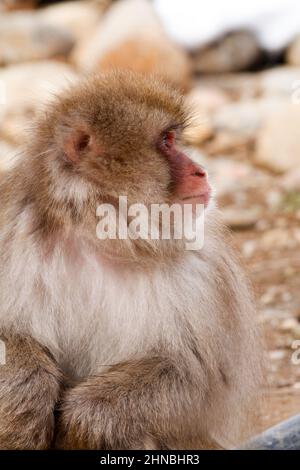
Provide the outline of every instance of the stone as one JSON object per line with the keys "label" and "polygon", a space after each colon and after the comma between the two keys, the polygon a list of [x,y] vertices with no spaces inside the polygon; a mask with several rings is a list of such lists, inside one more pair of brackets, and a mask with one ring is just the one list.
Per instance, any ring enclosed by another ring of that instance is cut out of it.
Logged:
{"label": "stone", "polygon": [[261,55],[261,50],[254,34],[247,31],[236,31],[238,32],[233,32],[206,46],[201,48],[193,53],[195,71],[202,73],[225,73],[241,71],[248,69],[258,61]]}
{"label": "stone", "polygon": [[289,64],[299,66],[300,64],[300,34],[298,35],[297,35],[288,48],[286,52],[286,59]]}
{"label": "stone", "polygon": [[275,360],[275,361],[284,359],[286,356],[286,351],[282,350],[271,350],[273,351],[269,351],[268,355],[271,360]]}
{"label": "stone", "polygon": [[255,159],[257,163],[276,173],[283,173],[295,169],[299,166],[300,144],[300,107],[292,104],[283,104],[277,107],[276,112],[268,114],[263,127],[258,134]]}
{"label": "stone", "polygon": [[300,193],[300,161],[299,163],[299,167],[295,168],[292,169],[282,176],[280,180],[279,181],[280,186],[285,190],[288,192],[296,192]]}
{"label": "stone", "polygon": [[35,11],[16,11],[18,12],[4,13],[0,14],[0,65],[11,64],[21,62],[67,56],[70,52],[74,44],[74,37],[67,31],[63,28],[48,24],[47,22],[40,18],[39,13]]}
{"label": "stone", "polygon": [[214,116],[213,121],[213,125],[215,132],[224,131],[254,139],[256,138],[257,132],[262,126],[267,117],[275,113],[282,102],[282,100],[277,98],[259,99],[243,100],[238,102],[230,103],[226,106],[223,106]]}
{"label": "stone", "polygon": [[254,227],[259,217],[259,211],[255,208],[239,209],[235,207],[227,207],[222,210],[222,218],[227,226],[234,230],[243,230],[250,229]]}
{"label": "stone", "polygon": [[39,15],[40,20],[53,27],[58,27],[66,31],[78,42],[90,35],[91,31],[95,30],[101,19],[104,12],[108,5],[108,0],[103,0],[102,2],[86,1],[69,1],[51,5],[40,10]]}
{"label": "stone", "polygon": [[239,162],[229,158],[221,157],[216,157],[208,160],[209,172],[213,184],[216,189],[217,197],[223,197],[229,195],[235,194],[241,191],[249,190],[254,191],[259,187],[267,187],[269,184],[269,176],[260,170],[247,163]]}
{"label": "stone", "polygon": [[31,126],[32,121],[45,104],[51,100],[59,90],[71,83],[76,81],[78,76],[67,64],[51,61],[40,61],[42,62],[12,65],[0,70],[0,137],[15,145],[22,144],[27,135],[27,128]]}
{"label": "stone", "polygon": [[153,72],[167,82],[181,88],[185,88],[189,85],[190,65],[187,54],[168,39],[156,15],[151,3],[146,0],[124,0],[120,2],[116,2],[108,9],[98,27],[89,37],[75,48],[72,54],[72,60],[77,68],[86,72],[103,71],[119,68],[148,74]]}
{"label": "stone", "polygon": [[193,145],[197,146],[201,144],[212,136],[213,132],[209,108],[214,106],[213,102],[209,102],[210,98],[205,96],[205,91],[201,90],[198,94],[198,90],[193,89],[185,98],[186,104],[186,108],[189,110],[191,117],[188,128],[184,129],[183,138],[189,145]]}
{"label": "stone", "polygon": [[280,326],[281,330],[287,332],[289,332],[293,334],[297,337],[298,335],[300,338],[300,324],[297,320],[297,319],[292,317],[284,320],[282,322]]}
{"label": "stone", "polygon": [[219,89],[232,99],[237,100],[243,99],[244,100],[248,100],[259,97],[261,95],[260,80],[260,74],[258,73],[240,72],[242,73],[211,74],[203,74],[198,77],[196,83],[203,87],[209,88],[213,87]]}
{"label": "stone", "polygon": [[188,107],[195,113],[199,111],[208,115],[213,115],[220,109],[230,103],[230,100],[227,94],[218,87],[213,87],[205,86],[198,84],[187,93],[186,98],[186,102]]}
{"label": "stone", "polygon": [[298,91],[300,88],[300,67],[293,67],[285,65],[285,66],[276,67],[263,72],[260,75],[260,92],[265,96],[281,96],[293,101],[299,99],[299,105],[300,101],[300,95]]}

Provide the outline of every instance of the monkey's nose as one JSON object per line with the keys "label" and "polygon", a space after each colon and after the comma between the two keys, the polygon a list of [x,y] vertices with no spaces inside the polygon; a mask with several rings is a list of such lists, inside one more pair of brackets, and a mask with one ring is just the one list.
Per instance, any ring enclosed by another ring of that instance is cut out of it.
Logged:
{"label": "monkey's nose", "polygon": [[202,178],[207,176],[207,172],[206,171],[202,166],[194,164],[191,169],[191,176],[201,177]]}

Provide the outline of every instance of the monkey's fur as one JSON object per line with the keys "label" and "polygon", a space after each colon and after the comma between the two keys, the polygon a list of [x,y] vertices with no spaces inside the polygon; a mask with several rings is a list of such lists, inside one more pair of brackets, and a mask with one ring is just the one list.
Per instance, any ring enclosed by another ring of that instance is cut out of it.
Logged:
{"label": "monkey's fur", "polygon": [[64,93],[40,119],[22,159],[0,182],[0,326],[7,349],[7,362],[0,369],[0,449],[46,449],[54,446],[66,449],[143,449],[212,448],[232,445],[241,438],[246,423],[253,414],[253,401],[261,376],[260,346],[254,322],[255,311],[247,283],[236,262],[213,205],[206,209],[204,247],[199,251],[186,251],[181,243],[171,241],[109,240],[104,242],[95,238],[97,203],[114,201],[120,194],[127,195],[129,202],[172,202],[174,198],[170,165],[153,144],[158,134],[170,124],[180,126],[186,119],[183,101],[177,94],[158,82],[133,75],[113,73],[107,76],[93,77]]}

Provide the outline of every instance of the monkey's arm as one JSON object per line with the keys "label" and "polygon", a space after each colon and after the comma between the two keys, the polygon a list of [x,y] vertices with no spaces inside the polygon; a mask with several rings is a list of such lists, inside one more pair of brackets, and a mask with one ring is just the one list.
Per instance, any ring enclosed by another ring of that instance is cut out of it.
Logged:
{"label": "monkey's arm", "polygon": [[5,364],[0,364],[0,449],[45,449],[51,447],[54,431],[54,408],[59,398],[62,381],[62,375],[50,354],[35,341],[28,337],[5,335],[0,335],[6,350]]}
{"label": "monkey's arm", "polygon": [[65,449],[156,449],[177,448],[192,448],[196,445],[205,448],[214,447],[214,443],[201,438],[199,434],[199,425],[197,409],[199,405],[199,391],[195,389],[188,372],[183,372],[176,360],[157,357],[143,360],[122,363],[112,367],[101,376],[92,376],[83,381],[74,388],[67,391],[62,401],[61,415],[58,421],[58,434],[57,447]]}

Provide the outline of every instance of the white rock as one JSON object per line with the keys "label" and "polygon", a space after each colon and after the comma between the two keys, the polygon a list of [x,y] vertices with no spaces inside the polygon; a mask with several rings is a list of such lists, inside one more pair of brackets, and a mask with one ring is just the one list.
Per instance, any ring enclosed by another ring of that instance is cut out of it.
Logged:
{"label": "white rock", "polygon": [[13,65],[0,70],[0,98],[1,102],[0,109],[0,134],[3,138],[16,144],[22,143],[27,133],[27,129],[31,124],[38,111],[50,101],[60,89],[77,80],[77,74],[68,65],[58,62],[46,61],[42,62]]}
{"label": "white rock", "polygon": [[189,62],[186,54],[168,39],[156,15],[151,3],[146,0],[124,0],[119,2],[115,2],[107,11],[95,32],[94,32],[73,51],[72,60],[79,69],[89,72],[96,70],[103,70],[121,68],[147,73],[155,73],[170,82],[180,86],[185,86],[189,76]]}
{"label": "white rock", "polygon": [[256,160],[260,164],[275,172],[282,173],[299,167],[300,161],[300,106],[289,104],[283,104],[277,108],[276,112],[270,113],[267,117],[263,127],[258,134]]}
{"label": "white rock", "polygon": [[281,330],[290,332],[299,331],[300,331],[300,323],[295,319],[297,318],[290,318],[283,320],[280,326]]}
{"label": "white rock", "polygon": [[278,109],[282,102],[282,100],[277,98],[272,98],[268,99],[260,99],[246,100],[229,104],[216,113],[213,119],[213,125],[216,132],[221,131],[227,131],[250,138],[255,138],[257,132],[263,125],[268,116],[273,115]]}
{"label": "white rock", "polygon": [[219,197],[227,195],[231,195],[249,189],[254,190],[258,187],[267,186],[269,183],[269,176],[257,169],[251,165],[233,160],[223,157],[216,157],[212,159],[209,159],[208,166],[209,174],[213,184],[215,186],[217,195]]}
{"label": "white rock", "polygon": [[257,208],[239,209],[235,207],[227,207],[222,210],[222,216],[223,220],[227,226],[235,230],[249,229],[254,227],[259,217],[259,211]]}
{"label": "white rock", "polygon": [[298,167],[287,172],[281,179],[279,183],[282,188],[289,192],[300,192],[300,161],[299,163],[299,167]]}
{"label": "white rock", "polygon": [[286,351],[282,350],[272,350],[274,351],[269,351],[269,358],[272,360],[281,360],[285,358],[286,356]]}
{"label": "white rock", "polygon": [[6,13],[0,14],[0,65],[36,60],[47,59],[58,56],[66,56],[71,50],[74,44],[74,38],[69,32],[62,28],[49,24],[39,17],[38,13],[33,11],[18,12]]}
{"label": "white rock", "polygon": [[226,93],[225,93],[219,88],[215,87],[203,86],[199,84],[192,88],[190,92],[186,95],[186,99],[187,105],[191,109],[193,113],[197,114],[198,112],[210,115],[214,114],[217,111],[221,108],[229,104],[230,101]]}
{"label": "white rock", "polygon": [[281,67],[276,67],[263,72],[260,75],[260,92],[266,96],[272,96],[272,95],[285,97],[292,101],[297,100],[298,96],[300,99],[300,94],[296,92],[300,89],[300,67],[280,66]]}
{"label": "white rock", "polygon": [[70,33],[78,41],[90,34],[95,29],[101,18],[107,2],[103,1],[101,4],[93,1],[84,1],[72,1],[55,4],[44,8],[39,11],[39,18],[46,23],[55,27],[59,27]]}

